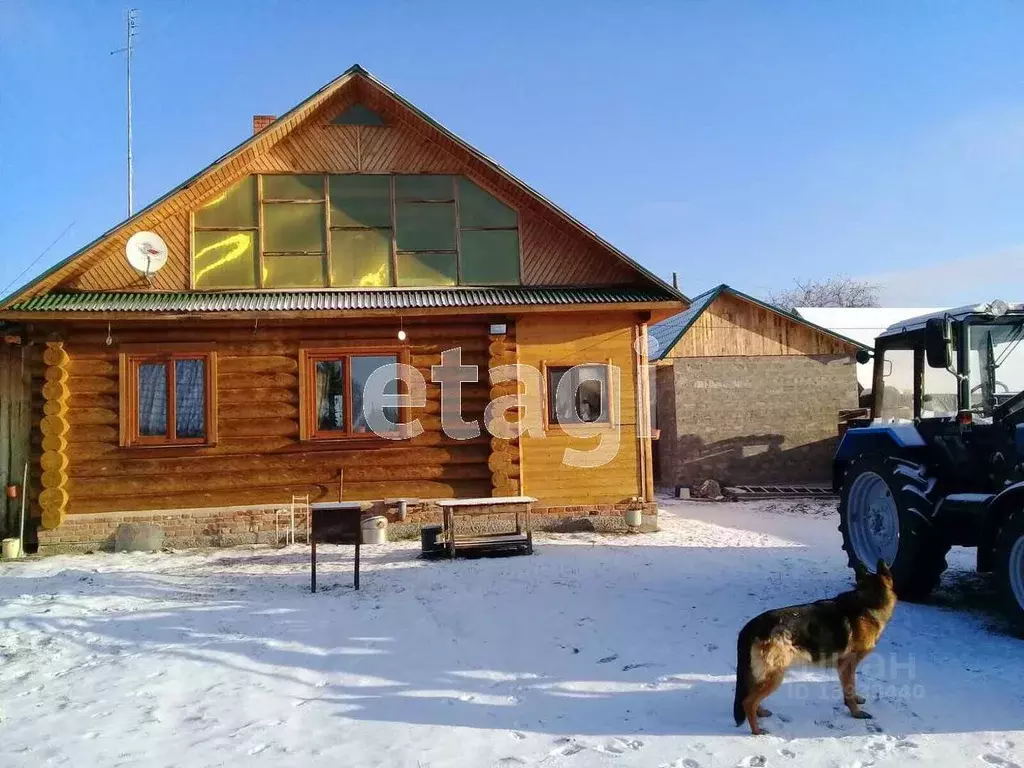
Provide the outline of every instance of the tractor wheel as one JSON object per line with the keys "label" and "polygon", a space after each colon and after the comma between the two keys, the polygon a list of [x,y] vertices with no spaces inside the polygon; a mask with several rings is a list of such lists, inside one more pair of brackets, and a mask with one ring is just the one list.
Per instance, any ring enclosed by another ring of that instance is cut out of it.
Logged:
{"label": "tractor wheel", "polygon": [[840,530],[851,568],[861,566],[873,573],[879,559],[884,559],[892,570],[896,592],[900,599],[911,601],[922,600],[934,589],[947,566],[945,558],[950,546],[936,537],[929,519],[935,504],[935,481],[922,465],[899,458],[868,454],[857,457],[849,466],[845,475],[839,504]]}
{"label": "tractor wheel", "polygon": [[996,546],[996,576],[1004,607],[1015,629],[1024,635],[1024,510],[1019,510],[1007,519],[1000,531]]}

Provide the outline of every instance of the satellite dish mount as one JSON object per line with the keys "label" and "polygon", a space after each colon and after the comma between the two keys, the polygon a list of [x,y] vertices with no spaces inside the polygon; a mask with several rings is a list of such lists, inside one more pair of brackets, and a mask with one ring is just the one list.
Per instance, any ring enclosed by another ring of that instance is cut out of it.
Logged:
{"label": "satellite dish mount", "polygon": [[140,272],[149,285],[153,285],[153,276],[167,263],[168,250],[165,242],[160,236],[152,232],[144,231],[136,233],[130,237],[126,245],[126,255],[128,262],[136,271]]}

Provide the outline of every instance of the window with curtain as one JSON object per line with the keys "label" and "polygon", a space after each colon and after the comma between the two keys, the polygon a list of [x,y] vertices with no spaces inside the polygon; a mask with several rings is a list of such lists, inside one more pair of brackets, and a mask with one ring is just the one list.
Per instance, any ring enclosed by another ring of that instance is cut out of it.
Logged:
{"label": "window with curtain", "polygon": [[445,175],[319,174],[264,174],[243,179],[196,211],[193,217],[193,286],[198,289],[285,289],[308,288],[439,287],[457,285],[514,285],[520,283],[520,245],[518,212],[466,177]]}
{"label": "window with curtain", "polygon": [[572,367],[559,366],[547,368],[547,399],[548,423],[555,424],[611,423],[608,365],[604,364],[585,364]]}
{"label": "window with curtain", "polygon": [[214,409],[215,394],[213,390],[216,362],[214,351],[162,353],[152,352],[122,352],[121,407],[121,443],[126,446],[205,445],[215,442],[216,421]]}
{"label": "window with curtain", "polygon": [[302,439],[340,439],[354,437],[370,437],[376,434],[393,434],[400,419],[400,409],[394,405],[395,396],[400,394],[399,352],[387,350],[355,351],[317,349],[301,351],[300,406],[302,410]]}

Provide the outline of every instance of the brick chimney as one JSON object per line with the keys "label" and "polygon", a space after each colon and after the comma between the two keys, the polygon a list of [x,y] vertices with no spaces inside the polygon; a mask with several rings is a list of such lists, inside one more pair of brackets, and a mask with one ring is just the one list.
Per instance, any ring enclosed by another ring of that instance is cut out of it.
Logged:
{"label": "brick chimney", "polygon": [[277,119],[276,115],[254,115],[252,119],[253,130],[253,134],[257,134]]}

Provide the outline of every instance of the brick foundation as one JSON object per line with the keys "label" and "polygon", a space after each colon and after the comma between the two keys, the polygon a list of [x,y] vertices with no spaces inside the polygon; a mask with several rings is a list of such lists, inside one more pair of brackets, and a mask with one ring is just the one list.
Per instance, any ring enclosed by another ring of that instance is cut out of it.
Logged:
{"label": "brick foundation", "polygon": [[[113,551],[115,531],[120,523],[149,523],[162,527],[165,537],[163,546],[171,548],[210,547],[283,543],[283,536],[276,533],[276,510],[282,509],[278,504],[227,508],[85,514],[70,514],[58,529],[38,531],[39,553],[44,554],[92,551]],[[625,503],[617,505],[547,507],[534,507],[531,515],[534,531],[580,531],[625,532],[624,512],[633,505]],[[430,502],[410,508],[405,520],[399,520],[397,510],[384,508],[382,503],[366,502],[364,516],[383,514],[389,519],[389,539],[418,537],[420,528],[427,524],[439,524],[441,519],[439,508]],[[474,515],[470,513],[456,517],[457,530],[484,532],[507,528],[514,515]],[[644,503],[642,532],[657,531],[657,504]],[[296,520],[296,540],[304,541],[304,521]],[[281,525],[287,524],[288,514],[281,514]]]}

